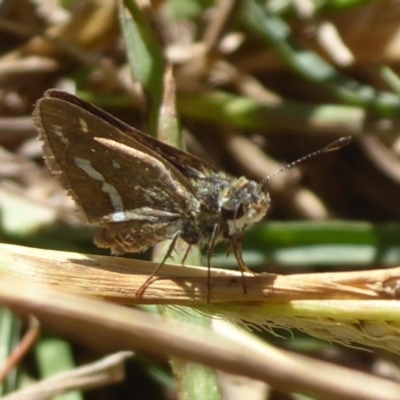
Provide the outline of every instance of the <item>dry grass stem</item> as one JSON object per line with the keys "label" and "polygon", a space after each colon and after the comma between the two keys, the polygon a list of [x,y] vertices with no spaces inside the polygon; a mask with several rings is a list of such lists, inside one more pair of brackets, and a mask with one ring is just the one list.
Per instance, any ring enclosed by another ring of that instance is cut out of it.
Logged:
{"label": "dry grass stem", "polygon": [[92,299],[75,296],[46,288],[41,288],[9,279],[0,280],[0,302],[5,305],[22,313],[33,313],[49,329],[92,348],[98,347],[110,351],[133,349],[153,354],[179,357],[220,369],[234,374],[238,374],[265,381],[281,390],[319,395],[325,398],[347,400],[396,400],[400,389],[398,384],[357,371],[276,349],[253,338],[242,335],[238,346],[238,338],[232,339],[210,330],[175,320],[171,321],[132,309]]}
{"label": "dry grass stem", "polygon": [[[143,282],[158,264],[154,262],[136,260],[132,259],[35,249],[18,246],[0,244],[0,273],[5,276],[18,278],[35,283],[56,287],[61,287],[66,291],[88,296],[102,298],[125,304],[140,304],[147,303],[156,304],[189,305],[206,303],[207,279],[207,270],[203,267],[194,267],[166,264],[161,268],[158,278],[147,288],[143,297],[138,298],[134,295]],[[382,270],[289,275],[261,274],[254,275],[246,274],[246,285],[249,293],[243,293],[240,271],[236,271],[212,269],[211,297],[212,303],[231,302],[248,304],[252,302],[285,302],[294,300],[361,299],[396,299],[397,293],[396,283],[400,277],[400,267]]]}
{"label": "dry grass stem", "polygon": [[243,293],[240,273],[236,271],[212,270],[211,289],[211,303],[207,303],[207,270],[202,267],[185,267],[169,264],[163,266],[157,279],[149,285],[142,297],[136,297],[136,292],[157,265],[156,263],[120,258],[24,248],[19,246],[0,245],[0,274],[26,282],[58,288],[63,291],[125,304],[156,304],[189,306],[194,307],[207,314],[216,315],[249,327],[263,327],[273,332],[275,328],[297,328],[319,338],[349,345],[353,343],[384,348],[396,352],[400,352],[400,305],[397,300],[400,268],[366,271],[290,275],[289,276],[266,274],[253,275],[246,274],[247,293]]}
{"label": "dry grass stem", "polygon": [[54,397],[70,390],[86,390],[110,385],[124,380],[125,376],[124,370],[125,364],[128,358],[132,357],[133,353],[129,351],[122,351],[106,357],[101,360],[82,366],[76,368],[70,371],[63,372],[32,385],[19,391],[3,397],[4,400],[45,400],[54,398]]}

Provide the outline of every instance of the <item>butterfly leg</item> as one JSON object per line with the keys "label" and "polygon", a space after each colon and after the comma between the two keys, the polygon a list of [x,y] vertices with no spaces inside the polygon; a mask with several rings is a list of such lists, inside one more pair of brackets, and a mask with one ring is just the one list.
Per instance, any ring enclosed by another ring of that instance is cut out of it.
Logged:
{"label": "butterfly leg", "polygon": [[185,262],[187,258],[192,247],[192,246],[193,245],[189,244],[183,257],[181,261],[181,265],[184,266],[185,264]]}
{"label": "butterfly leg", "polygon": [[157,279],[155,276],[157,273],[165,263],[170,256],[171,256],[174,249],[177,241],[180,235],[180,232],[177,232],[173,237],[171,242],[165,255],[162,260],[146,280],[140,287],[136,293],[136,297],[142,297],[144,293],[147,288],[153,281]]}
{"label": "butterfly leg", "polygon": [[207,277],[207,303],[210,303],[211,283],[211,257],[212,257],[216,242],[220,232],[220,224],[216,223],[213,228],[213,230],[212,234],[207,253],[207,268],[208,272]]}
{"label": "butterfly leg", "polygon": [[232,244],[230,243],[228,248],[226,252],[226,257],[227,257],[231,254],[232,250]]}
{"label": "butterfly leg", "polygon": [[[247,227],[247,225],[244,225],[241,230],[239,234],[237,236],[241,241],[241,237],[243,236],[243,234]],[[232,241],[229,245],[228,250],[227,248],[226,255],[227,257],[231,254],[232,250]]]}
{"label": "butterfly leg", "polygon": [[242,236],[241,234],[239,235],[234,235],[230,237],[231,247],[235,257],[238,263],[242,276],[243,292],[247,294],[247,291],[245,279],[244,272],[249,272],[253,274],[254,274],[245,264],[242,255],[242,245],[241,240]]}

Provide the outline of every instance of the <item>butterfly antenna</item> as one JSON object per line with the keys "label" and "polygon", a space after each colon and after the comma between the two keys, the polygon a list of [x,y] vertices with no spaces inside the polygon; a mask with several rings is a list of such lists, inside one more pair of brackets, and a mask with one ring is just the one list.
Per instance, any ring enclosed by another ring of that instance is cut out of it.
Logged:
{"label": "butterfly antenna", "polygon": [[348,145],[351,140],[351,136],[345,136],[347,137],[342,137],[334,141],[325,147],[309,154],[299,159],[284,166],[278,170],[269,175],[260,182],[263,185],[272,178],[280,173],[293,167],[309,159],[324,153],[326,153],[339,150]]}

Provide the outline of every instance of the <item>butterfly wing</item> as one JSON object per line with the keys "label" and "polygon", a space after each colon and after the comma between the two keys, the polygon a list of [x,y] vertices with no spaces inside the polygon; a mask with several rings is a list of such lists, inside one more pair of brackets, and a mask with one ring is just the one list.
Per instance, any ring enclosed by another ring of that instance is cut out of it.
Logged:
{"label": "butterfly wing", "polygon": [[172,239],[176,233],[180,231],[181,227],[181,220],[175,221],[160,222],[154,223],[139,221],[130,221],[126,223],[122,223],[106,225],[96,236],[94,240],[95,244],[99,247],[111,249],[112,254],[118,255],[128,252],[134,253],[144,251],[162,241],[168,239]]}
{"label": "butterfly wing", "polygon": [[92,115],[96,115],[104,121],[115,127],[120,131],[133,138],[139,143],[152,150],[170,163],[184,175],[189,178],[203,178],[205,174],[212,172],[218,173],[219,171],[203,160],[195,156],[168,145],[151,137],[128,125],[101,109],[73,95],[66,92],[54,89],[50,89],[44,94],[48,98],[57,99],[69,104],[74,105],[89,111]]}
{"label": "butterfly wing", "polygon": [[114,119],[105,119],[102,114],[98,115],[77,105],[73,102],[50,96],[38,101],[34,115],[34,120],[38,128],[40,137],[44,143],[45,159],[50,169],[62,185],[73,198],[89,222],[101,224],[122,223],[129,221],[161,223],[175,221],[197,206],[189,179],[150,148],[120,131],[118,125],[113,124]]}

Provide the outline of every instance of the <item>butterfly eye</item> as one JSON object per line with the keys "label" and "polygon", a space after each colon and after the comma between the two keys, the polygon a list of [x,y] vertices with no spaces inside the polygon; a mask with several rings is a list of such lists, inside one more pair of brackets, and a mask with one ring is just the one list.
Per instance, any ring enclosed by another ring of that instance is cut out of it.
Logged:
{"label": "butterfly eye", "polygon": [[221,208],[221,215],[224,220],[236,220],[240,218],[244,215],[244,208],[242,203],[238,204],[240,205],[235,205],[229,202],[226,202]]}

